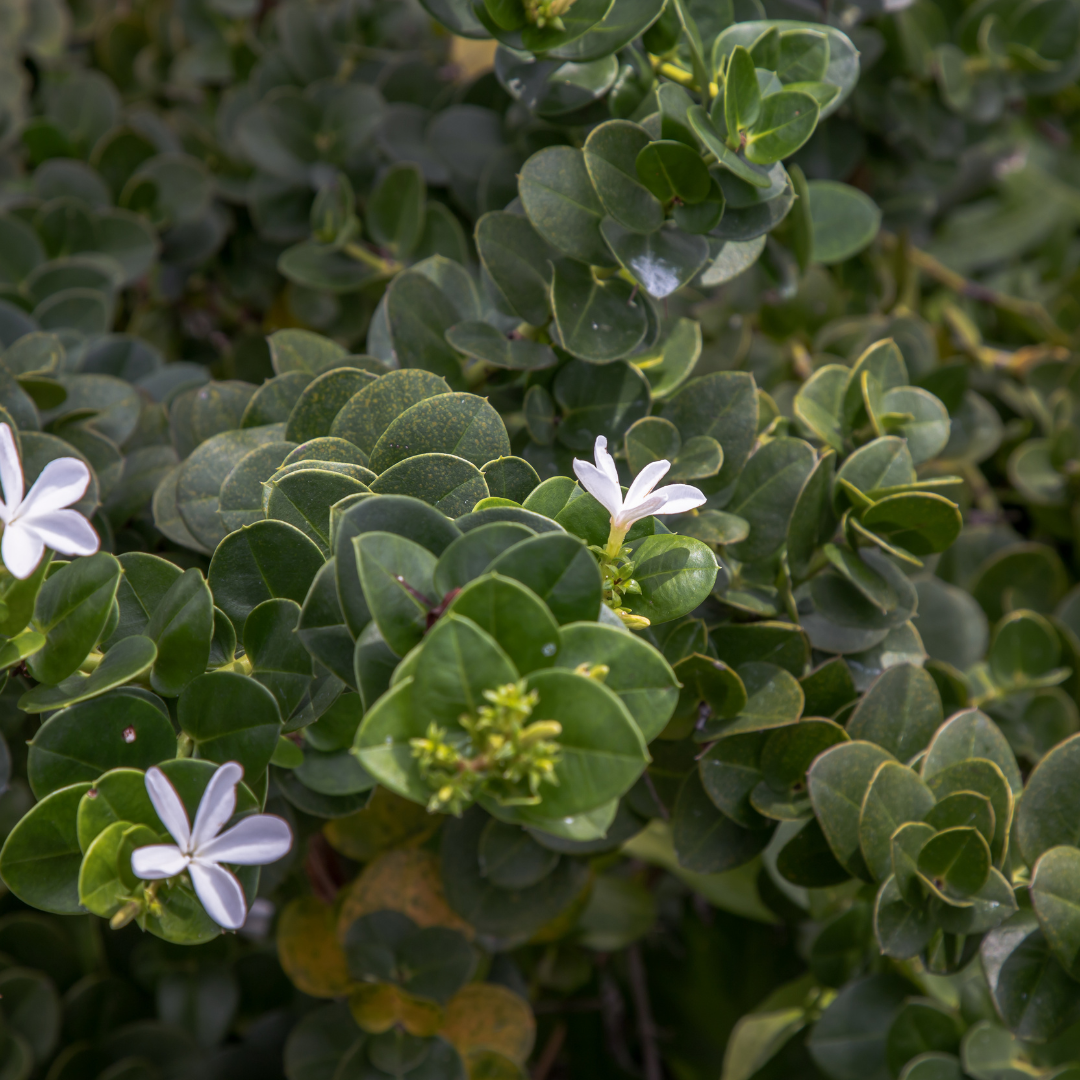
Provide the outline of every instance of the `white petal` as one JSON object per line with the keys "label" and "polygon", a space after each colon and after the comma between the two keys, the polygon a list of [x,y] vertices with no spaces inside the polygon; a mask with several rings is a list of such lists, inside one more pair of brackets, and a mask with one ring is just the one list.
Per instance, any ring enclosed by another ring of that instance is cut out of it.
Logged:
{"label": "white petal", "polygon": [[243,767],[236,762],[229,762],[220,766],[212,776],[204,792],[198,808],[191,836],[192,851],[201,855],[203,847],[217,835],[236,810],[236,786],[243,775]]}
{"label": "white petal", "polygon": [[46,546],[66,555],[91,555],[100,548],[100,540],[97,533],[84,516],[77,511],[68,509],[45,511],[36,510],[26,515],[21,513],[16,524],[32,530]]}
{"label": "white petal", "polygon": [[706,496],[698,489],[690,485],[680,484],[673,484],[660,489],[654,494],[664,498],[663,508],[653,512],[667,515],[683,513],[706,503]]}
{"label": "white petal", "polygon": [[134,850],[131,857],[132,872],[141,879],[154,880],[172,877],[182,872],[188,865],[189,859],[176,845],[150,845]]}
{"label": "white petal", "polygon": [[9,512],[14,512],[22,500],[24,492],[23,473],[12,431],[7,423],[0,423],[0,482],[3,488],[4,501]]}
{"label": "white petal", "polygon": [[20,521],[16,521],[5,526],[0,547],[0,556],[9,572],[19,579],[26,579],[34,572],[44,553],[44,542]]}
{"label": "white petal", "polygon": [[199,858],[237,865],[264,865],[278,860],[290,850],[293,840],[291,829],[285,820],[275,815],[258,814],[244,818],[233,827],[199,848]]}
{"label": "white petal", "polygon": [[72,457],[62,457],[49,462],[35,481],[20,508],[20,516],[65,508],[79,500],[85,493],[90,481],[90,473],[84,462]]}
{"label": "white petal", "polygon": [[247,912],[245,899],[241,885],[233,874],[216,864],[193,861],[188,868],[196,894],[213,921],[226,929],[235,930],[242,926],[246,918]]}
{"label": "white petal", "polygon": [[663,495],[653,494],[634,507],[627,506],[615,519],[615,525],[626,528],[634,523],[659,511],[664,505]]}
{"label": "white petal", "polygon": [[594,446],[594,459],[597,467],[621,490],[617,469],[613,459],[607,449],[607,438],[601,435],[596,438]]}
{"label": "white petal", "polygon": [[186,810],[176,790],[162,771],[155,766],[148,770],[145,777],[145,785],[153,806],[163,824],[176,841],[181,851],[190,851],[190,828]]}
{"label": "white petal", "polygon": [[624,505],[628,508],[633,509],[647,497],[655,486],[670,469],[670,462],[666,460],[660,460],[650,463],[644,467],[634,480],[627,493]]}
{"label": "white petal", "polygon": [[573,462],[574,471],[583,487],[599,501],[612,516],[617,515],[622,507],[622,494],[620,485],[612,480],[602,471],[590,462],[575,458]]}

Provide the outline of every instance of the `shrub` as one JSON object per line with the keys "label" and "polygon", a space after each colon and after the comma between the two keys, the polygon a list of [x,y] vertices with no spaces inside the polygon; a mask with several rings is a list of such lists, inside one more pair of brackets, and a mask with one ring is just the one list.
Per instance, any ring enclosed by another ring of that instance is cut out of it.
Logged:
{"label": "shrub", "polygon": [[775,0],[423,0],[62,4],[12,5],[5,28],[0,235],[0,411],[6,527],[0,593],[0,876],[0,1076],[2,1080],[272,1075],[294,1080],[600,1076],[1046,1079],[1076,1072],[1080,966],[1080,592],[1077,130],[1080,21],[1078,0],[818,6]]}

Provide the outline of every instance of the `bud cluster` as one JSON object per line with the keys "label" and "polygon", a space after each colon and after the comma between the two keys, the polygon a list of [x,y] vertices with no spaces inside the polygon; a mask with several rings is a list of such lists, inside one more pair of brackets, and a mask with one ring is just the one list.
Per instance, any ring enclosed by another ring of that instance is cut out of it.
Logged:
{"label": "bud cluster", "polygon": [[410,739],[413,755],[417,760],[422,776],[434,792],[428,803],[429,812],[447,812],[457,816],[482,793],[495,799],[501,806],[536,805],[541,801],[540,786],[544,783],[558,784],[554,771],[561,751],[556,740],[563,727],[552,719],[527,723],[540,698],[536,691],[526,691],[524,680],[483,692],[489,704],[479,707],[476,718],[464,713],[459,719],[463,732],[452,734],[434,722],[430,724],[425,737]]}

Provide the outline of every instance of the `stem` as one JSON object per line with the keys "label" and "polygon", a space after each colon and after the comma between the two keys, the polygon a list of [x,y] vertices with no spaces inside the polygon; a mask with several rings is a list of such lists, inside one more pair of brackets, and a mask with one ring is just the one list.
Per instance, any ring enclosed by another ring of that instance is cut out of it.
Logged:
{"label": "stem", "polygon": [[378,274],[386,276],[393,276],[402,271],[405,267],[397,261],[384,259],[371,252],[361,244],[354,241],[346,244],[342,250],[352,258],[363,263],[375,270]]}
{"label": "stem", "polygon": [[[977,282],[971,280],[952,270],[930,254],[910,244],[907,248],[907,257],[912,265],[940,284],[962,296],[988,304],[1034,324],[1047,339],[1058,345],[1071,345],[1072,339],[1057,323],[1041,303],[1010,296]],[[894,234],[882,233],[882,240],[890,250],[900,242]]]}
{"label": "stem", "polygon": [[641,1041],[643,1060],[643,1071],[645,1080],[663,1080],[663,1072],[661,1058],[656,1040],[656,1028],[651,1011],[645,969],[639,946],[635,944],[627,950],[628,973],[637,1016],[637,1024]]}
{"label": "stem", "polygon": [[531,1074],[532,1080],[545,1080],[553,1067],[564,1042],[567,1032],[567,1025],[565,1021],[559,1021],[555,1026],[545,1044],[538,1061]]}

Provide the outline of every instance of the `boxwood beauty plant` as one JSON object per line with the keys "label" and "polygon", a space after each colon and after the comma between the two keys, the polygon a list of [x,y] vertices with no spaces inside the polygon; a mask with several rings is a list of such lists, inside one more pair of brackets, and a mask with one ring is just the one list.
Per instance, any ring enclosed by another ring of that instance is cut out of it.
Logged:
{"label": "boxwood beauty plant", "polygon": [[790,0],[78,0],[4,4],[0,97],[0,1080],[563,1080],[623,1080],[1074,1080],[1080,1072],[1080,186],[1080,1],[1010,0],[795,3]]}

